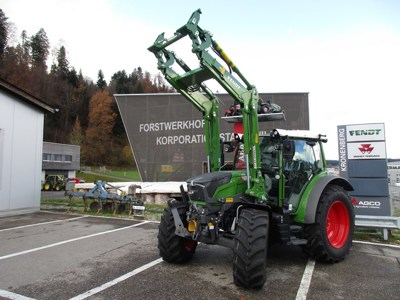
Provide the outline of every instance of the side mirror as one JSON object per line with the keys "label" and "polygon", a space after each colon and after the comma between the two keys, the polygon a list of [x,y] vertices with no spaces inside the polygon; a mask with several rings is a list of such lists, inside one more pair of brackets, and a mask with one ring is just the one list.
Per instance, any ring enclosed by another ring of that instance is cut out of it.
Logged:
{"label": "side mirror", "polygon": [[228,142],[223,142],[223,149],[222,147],[221,152],[230,153],[228,152],[233,152],[234,150],[234,142],[232,141]]}
{"label": "side mirror", "polygon": [[294,141],[286,140],[284,140],[283,143],[283,156],[284,160],[289,161],[290,161],[293,159],[295,152],[295,145]]}

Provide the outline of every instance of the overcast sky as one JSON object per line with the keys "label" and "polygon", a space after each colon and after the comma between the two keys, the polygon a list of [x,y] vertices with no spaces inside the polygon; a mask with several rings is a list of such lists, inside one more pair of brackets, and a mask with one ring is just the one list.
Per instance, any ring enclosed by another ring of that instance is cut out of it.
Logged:
{"label": "overcast sky", "polygon": [[350,0],[320,1],[284,0],[276,1],[262,0],[254,1],[214,0],[192,1],[172,0],[168,1],[118,0],[0,0],[0,7],[17,29],[17,39],[22,30],[26,30],[29,37],[44,27],[53,48],[61,44],[66,46],[69,64],[96,82],[99,68],[104,72],[107,82],[116,71],[123,70],[129,73],[139,66],[154,75],[158,74],[155,58],[147,49],[161,32],[165,32],[167,37],[172,36],[175,30],[185,24],[193,11],[201,7],[200,26],[212,32],[214,38],[236,64],[249,81],[255,85],[259,92],[309,92],[310,130],[328,135],[328,143],[326,147],[327,159],[337,159],[337,125],[372,123],[385,123],[387,154],[389,158],[400,158],[400,0]]}

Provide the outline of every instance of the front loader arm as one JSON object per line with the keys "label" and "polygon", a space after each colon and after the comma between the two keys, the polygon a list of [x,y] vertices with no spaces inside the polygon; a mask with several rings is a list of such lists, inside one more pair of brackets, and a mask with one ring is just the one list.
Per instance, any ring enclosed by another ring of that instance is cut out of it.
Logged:
{"label": "front loader arm", "polygon": [[[201,13],[200,9],[192,14],[187,23],[176,31],[173,37],[166,39],[163,33],[159,35],[153,45],[148,48],[156,57],[158,61],[158,68],[163,74],[168,82],[201,112],[205,121],[206,137],[206,150],[210,171],[218,171],[221,166],[219,115],[219,101],[216,95],[206,86],[205,81],[212,79],[216,80],[225,90],[229,94],[240,104],[243,117],[244,139],[248,189],[246,193],[265,201],[264,188],[264,180],[261,174],[260,166],[259,133],[257,112],[259,97],[256,88],[248,82],[237,67],[214,39],[211,34],[198,26]],[[199,61],[199,67],[193,70],[172,51],[166,48],[186,36],[192,40],[192,51],[197,57]],[[177,64],[183,71],[182,75],[172,68]]]}

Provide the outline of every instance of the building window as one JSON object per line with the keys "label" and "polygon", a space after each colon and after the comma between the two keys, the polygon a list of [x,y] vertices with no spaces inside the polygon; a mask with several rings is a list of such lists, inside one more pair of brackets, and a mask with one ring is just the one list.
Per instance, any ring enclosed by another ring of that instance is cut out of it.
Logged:
{"label": "building window", "polygon": [[67,162],[72,162],[72,155],[64,155],[64,161]]}
{"label": "building window", "polygon": [[72,155],[57,154],[43,153],[43,161],[61,162],[65,162],[70,163],[72,162]]}

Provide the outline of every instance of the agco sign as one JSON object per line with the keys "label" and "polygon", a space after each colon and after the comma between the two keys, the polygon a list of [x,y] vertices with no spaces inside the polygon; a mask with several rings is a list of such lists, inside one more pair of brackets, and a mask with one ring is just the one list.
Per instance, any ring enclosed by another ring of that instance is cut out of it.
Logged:
{"label": "agco sign", "polygon": [[358,201],[354,198],[353,197],[352,202],[353,206],[357,208],[364,208],[379,209],[381,206],[381,202],[379,201],[367,200],[361,201],[363,200]]}

